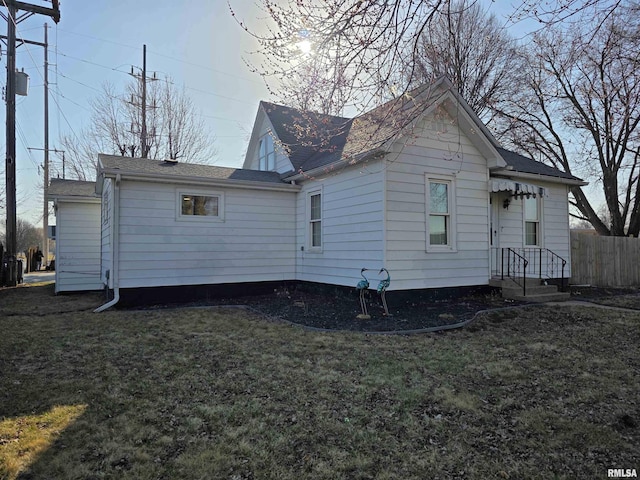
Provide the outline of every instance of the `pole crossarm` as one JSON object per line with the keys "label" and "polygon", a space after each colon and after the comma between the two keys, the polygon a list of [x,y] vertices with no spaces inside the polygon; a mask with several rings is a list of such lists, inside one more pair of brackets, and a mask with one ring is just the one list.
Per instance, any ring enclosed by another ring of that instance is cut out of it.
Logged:
{"label": "pole crossarm", "polygon": [[[29,44],[43,47],[47,47],[48,46],[44,42],[40,42],[31,40],[24,39],[17,37],[16,38],[16,42],[18,42],[21,44]],[[0,35],[0,39],[5,40],[9,38],[5,35]]]}
{"label": "pole crossarm", "polygon": [[60,16],[59,3],[57,0],[52,0],[53,8],[30,4],[23,2],[12,0],[4,0],[4,4],[8,7],[13,7],[19,10],[23,10],[27,12],[35,13],[50,16],[57,24],[60,20]]}

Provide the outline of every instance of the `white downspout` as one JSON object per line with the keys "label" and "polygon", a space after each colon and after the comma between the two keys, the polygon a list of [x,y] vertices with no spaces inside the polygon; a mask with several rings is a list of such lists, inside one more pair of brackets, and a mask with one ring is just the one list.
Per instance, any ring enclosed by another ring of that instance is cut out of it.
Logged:
{"label": "white downspout", "polygon": [[94,310],[94,313],[99,313],[117,304],[120,298],[119,287],[119,233],[120,187],[121,175],[117,174],[115,179],[114,194],[114,201],[113,205],[114,209],[113,218],[113,237],[112,241],[113,263],[112,272],[113,270],[113,282],[114,298],[110,301]]}

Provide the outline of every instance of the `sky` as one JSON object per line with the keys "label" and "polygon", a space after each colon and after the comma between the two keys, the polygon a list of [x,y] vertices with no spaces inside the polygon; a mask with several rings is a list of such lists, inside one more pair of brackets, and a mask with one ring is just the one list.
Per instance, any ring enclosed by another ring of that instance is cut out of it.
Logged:
{"label": "sky", "polygon": [[[241,28],[231,14],[226,0],[191,0],[180,2],[165,0],[60,0],[61,19],[57,26],[50,18],[40,15],[31,16],[17,25],[17,37],[40,42],[44,40],[44,23],[49,24],[49,149],[60,149],[59,137],[66,134],[77,135],[90,119],[90,104],[99,94],[105,81],[121,88],[130,80],[131,67],[141,68],[143,45],[147,45],[147,72],[161,77],[170,76],[178,87],[184,87],[216,140],[217,156],[214,163],[221,166],[241,167],[260,99],[271,100],[263,79],[246,65],[246,59],[258,63],[260,58],[250,54],[258,49],[254,39]],[[42,184],[43,144],[44,50],[41,46],[23,45],[17,49],[17,68],[30,76],[29,96],[16,98],[16,149],[18,217],[41,225],[43,205]],[[255,4],[256,0],[229,0],[238,18],[253,28],[263,28],[267,17]],[[512,10],[510,3],[482,0],[500,18],[505,18]],[[51,177],[62,176],[61,154],[51,152]],[[512,25],[504,21],[514,35],[522,37],[527,25]],[[0,63],[4,67],[0,82],[4,87],[6,80],[6,49],[4,45]],[[27,2],[50,7],[50,1],[30,0]],[[5,125],[5,108],[0,110],[0,123]],[[5,135],[0,135],[0,147],[4,147]],[[7,12],[0,0],[0,11]],[[1,30],[6,34],[6,25]]]}
{"label": "sky", "polygon": [[[17,37],[39,42],[44,42],[44,24],[48,23],[49,63],[49,149],[60,149],[58,138],[66,134],[77,135],[90,119],[90,102],[96,98],[105,82],[121,87],[130,80],[131,66],[142,68],[143,44],[147,44],[147,70],[149,75],[170,76],[179,88],[184,87],[214,137],[218,153],[215,165],[241,167],[248,139],[260,100],[269,98],[263,79],[246,66],[245,59],[255,58],[249,53],[256,50],[255,41],[232,19],[226,0],[190,0],[186,2],[163,0],[137,0],[126,2],[118,0],[62,0],[60,4],[61,18],[57,25],[48,17],[34,14],[17,25]],[[42,219],[43,151],[44,137],[44,47],[25,44],[17,48],[16,67],[29,75],[29,95],[16,97],[16,170],[18,217],[39,225]],[[258,26],[265,16],[254,6],[254,0],[230,0],[237,15]],[[61,155],[51,152],[51,177],[62,176]],[[2,45],[1,63],[4,70],[0,82],[4,88],[6,81],[6,46]],[[52,5],[42,0],[30,0],[30,3],[46,6]],[[1,108],[0,123],[5,126],[5,108]],[[0,146],[4,148],[6,134],[0,135]],[[0,11],[7,12],[0,0]],[[6,21],[4,26],[0,29],[6,36]]]}

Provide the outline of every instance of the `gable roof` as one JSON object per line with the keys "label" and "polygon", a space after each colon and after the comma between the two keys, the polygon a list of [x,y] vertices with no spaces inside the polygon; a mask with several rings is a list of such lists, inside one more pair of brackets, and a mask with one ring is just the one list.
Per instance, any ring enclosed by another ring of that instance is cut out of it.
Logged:
{"label": "gable roof", "polygon": [[377,152],[384,153],[386,145],[409,127],[417,119],[438,102],[452,102],[461,107],[473,129],[485,143],[485,150],[498,157],[498,166],[507,165],[513,171],[541,175],[574,181],[582,180],[560,170],[503,148],[455,89],[449,79],[443,76],[432,84],[425,84],[361,115],[351,119],[315,113],[265,102],[261,102],[278,138],[285,148],[294,169],[294,173],[282,175],[286,178],[321,167],[327,168],[340,161],[357,161]]}
{"label": "gable roof", "polygon": [[53,178],[50,182],[48,189],[48,195],[50,198],[65,197],[96,197],[95,186],[95,182]]}
{"label": "gable roof", "polygon": [[432,85],[424,85],[352,119],[306,111],[262,101],[261,105],[270,121],[279,140],[285,148],[296,174],[301,171],[308,171],[332,164],[346,158],[357,160],[380,149],[391,139],[403,130],[423,112],[427,104],[422,97],[434,91],[439,83]]}
{"label": "gable roof", "polygon": [[275,131],[277,138],[284,148],[296,172],[308,168],[302,167],[320,152],[330,157],[332,153],[341,152],[345,144],[347,135],[351,127],[352,120],[343,117],[321,114],[261,101],[260,106],[264,111],[269,119]]}

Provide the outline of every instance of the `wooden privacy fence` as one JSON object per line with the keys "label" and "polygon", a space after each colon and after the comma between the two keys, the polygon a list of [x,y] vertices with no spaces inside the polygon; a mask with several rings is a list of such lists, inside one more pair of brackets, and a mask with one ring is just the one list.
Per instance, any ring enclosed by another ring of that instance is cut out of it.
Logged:
{"label": "wooden privacy fence", "polygon": [[571,284],[587,284],[604,287],[629,286],[640,286],[640,238],[622,237],[607,237],[571,232]]}

